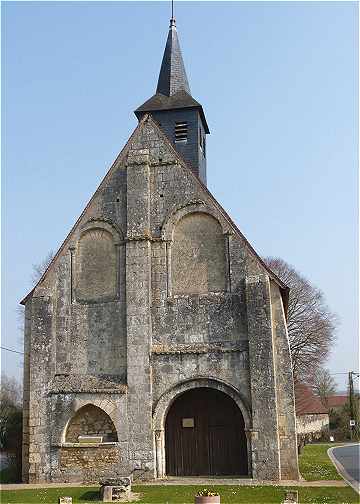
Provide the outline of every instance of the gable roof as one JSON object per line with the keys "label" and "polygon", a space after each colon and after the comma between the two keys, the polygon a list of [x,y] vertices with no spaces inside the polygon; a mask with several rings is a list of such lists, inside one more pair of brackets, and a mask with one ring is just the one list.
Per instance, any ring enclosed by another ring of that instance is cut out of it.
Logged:
{"label": "gable roof", "polygon": [[294,382],[295,396],[295,405],[296,415],[299,416],[309,414],[328,414],[328,409],[322,404],[320,400],[312,391],[308,386],[304,384],[299,382]]}
{"label": "gable roof", "polygon": [[20,304],[25,304],[35,290],[43,281],[69,240],[75,229],[91,204],[100,191],[102,187],[111,176],[118,165],[127,153],[135,136],[148,121],[157,130],[162,139],[170,150],[179,163],[188,173],[193,178],[195,183],[199,184],[209,197],[218,210],[229,223],[235,232],[244,242],[246,246],[253,256],[258,260],[270,277],[273,280],[278,284],[284,304],[285,315],[287,313],[289,288],[266,264],[253,248],[227,213],[203,183],[198,176],[195,175],[188,164],[175,148],[157,123],[150,115],[146,114],[141,120],[134,130],[127,142],[100,183],[98,187],[67,236],[45,271],[34,287],[20,302]]}

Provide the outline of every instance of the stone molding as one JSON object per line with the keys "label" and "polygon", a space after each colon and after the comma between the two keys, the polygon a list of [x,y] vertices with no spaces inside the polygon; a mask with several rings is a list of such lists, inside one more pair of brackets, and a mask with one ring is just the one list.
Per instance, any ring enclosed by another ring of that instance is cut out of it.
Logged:
{"label": "stone molding", "polygon": [[232,230],[226,220],[213,208],[205,204],[205,202],[201,200],[195,200],[190,202],[184,206],[178,207],[172,210],[165,219],[162,226],[161,236],[164,241],[173,242],[173,231],[177,223],[184,217],[189,214],[194,213],[203,213],[211,216],[219,222],[223,231],[223,234],[232,234]]}
{"label": "stone molding", "polygon": [[119,446],[120,443],[116,441],[117,442],[112,442],[92,443],[78,443],[64,442],[59,445],[60,447],[67,448],[97,448],[99,447],[104,448],[108,447],[110,448],[115,446]]}
{"label": "stone molding", "polygon": [[58,394],[86,393],[125,394],[127,391],[127,386],[124,382],[123,377],[100,377],[84,375],[56,375],[50,383],[48,393],[49,395]]}
{"label": "stone molding", "polygon": [[156,344],[152,345],[151,352],[156,355],[169,354],[201,354],[214,352],[221,353],[243,352],[246,353],[248,352],[248,342],[244,341],[236,345],[227,345],[222,343],[214,344],[198,343],[200,344],[182,344],[167,346],[168,345]]}
{"label": "stone molding", "polygon": [[92,399],[77,397],[76,396],[72,402],[72,407],[68,414],[57,418],[57,430],[52,432],[52,446],[63,446],[66,444],[65,437],[68,426],[71,420],[78,411],[83,407],[89,405],[95,406],[104,411],[109,416],[115,427],[117,429],[118,422],[117,415],[117,406],[115,402],[109,399],[108,400],[92,398]]}
{"label": "stone molding", "polygon": [[202,387],[213,388],[223,392],[232,398],[239,408],[243,416],[245,425],[245,429],[250,429],[252,424],[250,409],[250,407],[247,400],[239,390],[233,386],[225,382],[214,377],[207,377],[200,376],[180,382],[163,393],[158,400],[153,411],[153,428],[158,431],[164,430],[166,415],[172,404],[178,396],[192,389]]}
{"label": "stone molding", "polygon": [[118,225],[116,225],[109,220],[101,219],[94,218],[87,221],[80,227],[79,231],[79,238],[88,231],[92,229],[102,229],[109,232],[113,236],[113,240],[115,245],[120,244],[123,240],[124,235],[120,229]]}

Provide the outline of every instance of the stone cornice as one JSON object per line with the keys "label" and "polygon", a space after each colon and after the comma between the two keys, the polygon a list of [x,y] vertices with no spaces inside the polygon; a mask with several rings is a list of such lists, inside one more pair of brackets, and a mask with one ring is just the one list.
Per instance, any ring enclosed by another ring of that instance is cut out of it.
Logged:
{"label": "stone cornice", "polygon": [[215,353],[219,353],[248,352],[248,342],[244,341],[236,344],[216,343],[206,344],[208,343],[192,344],[164,345],[158,344],[152,345],[151,352],[153,355],[176,354],[198,354]]}

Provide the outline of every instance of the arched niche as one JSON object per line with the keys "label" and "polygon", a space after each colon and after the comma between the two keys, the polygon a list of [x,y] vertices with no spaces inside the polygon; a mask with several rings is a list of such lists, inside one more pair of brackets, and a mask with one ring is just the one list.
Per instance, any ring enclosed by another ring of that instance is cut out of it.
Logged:
{"label": "arched niche", "polygon": [[171,295],[204,294],[214,292],[224,292],[227,287],[228,271],[226,241],[221,224],[214,216],[204,212],[198,211],[185,214],[173,227],[171,246]]}
{"label": "arched niche", "polygon": [[86,441],[86,436],[101,436],[103,442],[117,442],[118,440],[117,432],[113,422],[108,414],[100,408],[92,404],[86,404],[78,410],[69,421],[66,427],[64,438],[65,443],[79,443],[81,435]]}
{"label": "arched niche", "polygon": [[119,296],[119,258],[120,250],[119,246],[121,242],[120,235],[114,227],[106,222],[98,221],[89,221],[81,230],[76,248],[75,263],[75,295],[76,301],[85,302],[91,302],[111,300]]}

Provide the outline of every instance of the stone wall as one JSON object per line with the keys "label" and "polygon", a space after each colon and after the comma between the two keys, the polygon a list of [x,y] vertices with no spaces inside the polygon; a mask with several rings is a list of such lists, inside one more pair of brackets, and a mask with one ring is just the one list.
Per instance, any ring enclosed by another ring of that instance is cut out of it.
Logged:
{"label": "stone wall", "polygon": [[299,476],[298,470],[296,430],[295,413],[295,398],[292,372],[292,368],[285,316],[281,295],[278,285],[272,281],[270,287],[271,305],[272,309],[271,313],[273,337],[273,348],[275,371],[275,383],[278,423],[280,450],[280,475],[281,479],[291,479],[296,480]]}
{"label": "stone wall", "polygon": [[120,460],[119,450],[115,447],[109,446],[95,447],[64,447],[60,449],[60,473],[65,480],[70,481],[97,482],[102,478],[107,477],[115,471],[117,472]]}
{"label": "stone wall", "polygon": [[94,227],[87,230],[81,237],[78,244],[78,253],[76,259],[76,275],[77,279],[76,288],[76,298],[80,301],[98,301],[104,298],[114,298],[117,293],[117,277],[118,261],[116,247],[114,243],[112,234],[105,229],[99,228]]}
{"label": "stone wall", "polygon": [[201,377],[218,380],[222,382],[231,384],[250,402],[251,400],[249,382],[249,375],[248,352],[246,344],[242,348],[239,344],[239,348],[221,348],[201,346],[174,347],[165,349],[164,347],[154,348],[152,355],[153,387],[153,399],[155,404],[162,394],[174,387],[179,383],[194,379]]}
{"label": "stone wall", "polygon": [[329,434],[329,414],[306,414],[304,415],[300,415],[296,417],[297,431],[298,435],[311,435],[315,439],[321,438],[320,437],[325,434]]}
{"label": "stone wall", "polygon": [[80,409],[70,421],[65,434],[65,442],[70,443],[77,443],[79,440],[79,436],[84,436],[95,435],[102,436],[104,442],[113,442],[117,441],[117,433],[114,425],[109,416],[104,411],[97,407],[89,404]]}
{"label": "stone wall", "polygon": [[29,454],[30,432],[29,424],[30,402],[30,361],[31,339],[31,300],[29,300],[25,307],[24,322],[24,353],[23,376],[23,411],[22,456],[22,481],[29,482]]}
{"label": "stone wall", "polygon": [[221,226],[213,217],[202,213],[193,213],[185,216],[178,222],[173,232],[173,241],[171,249],[171,268],[172,290],[173,295],[182,294],[202,294],[210,292],[220,292],[225,291],[226,287],[225,240]]}
{"label": "stone wall", "polygon": [[[25,442],[29,441],[28,465],[23,465],[30,481],[73,481],[88,477],[87,463],[94,464],[99,453],[99,464],[88,472],[95,478],[106,470],[109,477],[123,473],[149,478],[161,473],[161,461],[162,425],[154,426],[153,413],[159,404],[165,404],[185,382],[218,388],[237,400],[246,420],[250,465],[254,478],[277,479],[286,473],[286,462],[293,457],[297,468],[294,422],[291,417],[292,387],[286,328],[279,307],[281,292],[271,294],[269,273],[221,208],[187,167],[182,164],[166,138],[151,119],[145,119],[134,133],[62,246],[47,274],[27,301],[28,319],[25,342],[29,349],[30,360],[25,360],[24,375],[29,384],[24,403],[28,411],[28,424],[24,423]],[[112,447],[83,448],[66,446],[64,434],[68,423],[80,408],[89,404],[99,407],[112,419],[119,441]],[[282,437],[284,424],[286,429],[286,444]],[[275,335],[273,320],[280,325]],[[101,261],[100,273],[93,271]],[[104,267],[104,254],[110,257]]]}

